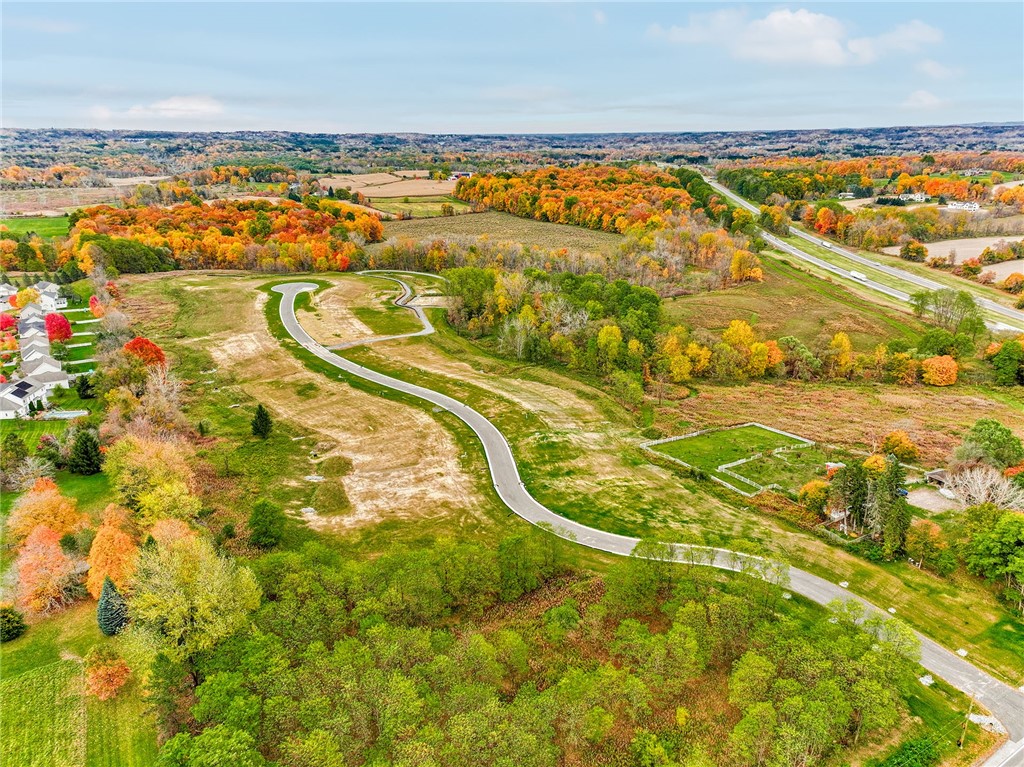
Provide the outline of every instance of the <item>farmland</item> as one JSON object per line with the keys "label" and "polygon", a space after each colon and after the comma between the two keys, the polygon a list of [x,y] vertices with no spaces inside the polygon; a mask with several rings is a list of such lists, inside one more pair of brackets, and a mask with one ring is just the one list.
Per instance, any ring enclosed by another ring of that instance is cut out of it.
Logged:
{"label": "farmland", "polygon": [[[394,237],[418,240],[440,237],[486,237],[494,241],[512,241],[548,249],[564,248],[612,254],[624,240],[621,236],[572,226],[519,218],[506,213],[489,212],[477,214],[422,220],[388,221],[384,223],[384,240]],[[371,252],[380,246],[370,246]]]}
{"label": "farmland", "polygon": [[417,197],[428,197],[451,194],[455,187],[455,181],[433,180],[424,176],[425,172],[399,172],[373,173],[323,177],[318,180],[323,188],[347,189],[352,193],[358,192],[372,199],[379,197],[390,198]]}
{"label": "farmland", "polygon": [[450,205],[456,214],[467,213],[470,209],[469,205],[452,197],[436,196],[410,197],[371,197],[368,203],[371,207],[389,214],[402,214],[409,218],[422,218],[437,217],[442,215],[442,205]]}

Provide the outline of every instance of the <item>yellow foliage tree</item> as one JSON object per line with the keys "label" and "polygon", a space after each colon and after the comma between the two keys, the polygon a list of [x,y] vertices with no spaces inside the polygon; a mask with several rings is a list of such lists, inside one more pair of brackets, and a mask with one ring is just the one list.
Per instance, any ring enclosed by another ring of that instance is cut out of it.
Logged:
{"label": "yellow foliage tree", "polygon": [[756,342],[756,337],[752,327],[746,321],[740,320],[731,320],[729,327],[723,332],[722,341],[745,355],[749,355],[752,345]]}
{"label": "yellow foliage tree", "polygon": [[19,544],[24,541],[35,527],[43,525],[60,536],[77,531],[86,524],[86,516],[77,511],[77,499],[63,496],[52,479],[43,477],[36,481],[32,488],[17,500],[7,522],[7,534],[11,540]]}
{"label": "yellow foliage tree", "polygon": [[93,598],[99,599],[105,578],[109,576],[119,589],[123,589],[128,578],[132,574],[138,549],[133,538],[127,531],[129,523],[127,510],[110,503],[104,511],[102,523],[97,531],[90,550],[88,560],[90,567],[86,581],[86,587]]}

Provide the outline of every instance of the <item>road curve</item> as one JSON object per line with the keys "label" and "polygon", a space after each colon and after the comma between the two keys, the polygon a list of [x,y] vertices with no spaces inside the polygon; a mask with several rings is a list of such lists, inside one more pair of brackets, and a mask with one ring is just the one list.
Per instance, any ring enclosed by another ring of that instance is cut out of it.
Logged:
{"label": "road curve", "polygon": [[[345,372],[371,382],[418,398],[449,411],[469,426],[481,441],[494,487],[499,497],[514,513],[533,524],[545,526],[558,536],[601,551],[624,556],[631,554],[639,539],[615,534],[589,527],[561,516],[539,503],[525,488],[508,442],[500,431],[478,411],[444,394],[382,374],[339,356],[317,342],[302,327],[295,316],[295,299],[298,294],[316,290],[318,286],[308,281],[275,285],[272,290],[282,295],[279,312],[284,327],[296,342],[318,358]],[[1021,767],[1024,763],[1024,694],[972,665],[957,655],[918,633],[921,644],[921,665],[931,673],[974,698],[1000,720],[1010,735],[1009,741],[985,763],[986,767]],[[673,544],[673,554],[678,561],[749,573],[760,577],[779,579],[792,591],[822,605],[837,600],[857,600],[870,612],[885,616],[886,612],[838,585],[805,571],[760,558],[723,549]],[[403,298],[407,304],[412,291],[402,280],[393,277],[403,288]],[[369,338],[350,346],[375,342]],[[433,332],[428,320],[423,331]],[[425,317],[421,309],[416,314]]]}
{"label": "road curve", "polygon": [[[925,290],[947,289],[948,286],[897,267],[890,266],[838,246],[830,241],[815,237],[793,226],[791,234],[810,243],[826,247],[837,254],[854,262],[907,282]],[[859,279],[849,270],[839,267],[789,244],[764,230],[765,239],[773,246],[835,274],[905,302],[911,301],[909,294],[869,279]],[[974,296],[980,307],[1013,322],[1015,327],[1024,330],[1024,311],[1014,309],[987,298]],[[718,182],[705,177],[706,182],[734,203],[759,216],[760,208]],[[986,322],[994,330],[1014,330],[1005,324]]]}

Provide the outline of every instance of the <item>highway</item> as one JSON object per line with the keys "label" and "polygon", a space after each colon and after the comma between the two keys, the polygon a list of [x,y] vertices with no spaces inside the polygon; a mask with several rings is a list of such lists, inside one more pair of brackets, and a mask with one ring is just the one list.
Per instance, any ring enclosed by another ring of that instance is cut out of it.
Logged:
{"label": "highway", "polygon": [[[843,248],[832,242],[811,235],[793,226],[790,233],[807,242],[828,248],[839,256],[915,286],[924,290],[948,289],[948,286],[897,267],[882,263]],[[763,239],[774,247],[837,275],[902,301],[909,302],[910,294],[882,284],[869,278],[857,278],[852,271],[834,265],[823,259],[785,242],[763,229]],[[985,322],[991,329],[999,331],[1014,330],[1024,330],[1024,311],[1014,309],[984,297],[974,296],[980,308],[1007,320],[1009,324],[997,322]],[[709,184],[735,204],[753,213],[755,217],[760,215],[760,208],[714,180],[704,177]]]}
{"label": "highway", "polygon": [[[273,291],[282,295],[279,312],[282,323],[291,337],[313,355],[348,374],[418,398],[450,412],[464,422],[481,440],[493,485],[498,496],[511,511],[530,523],[543,526],[560,537],[605,552],[623,556],[631,554],[639,539],[615,534],[589,527],[559,515],[538,502],[525,487],[509,444],[503,434],[481,413],[442,393],[388,376],[341,357],[317,342],[303,329],[295,314],[295,299],[300,293],[317,290],[315,283],[292,282],[274,286]],[[1004,725],[1010,735],[1009,741],[985,763],[985,767],[1024,767],[1024,694],[977,668],[963,658],[918,633],[921,644],[921,664],[926,670],[973,697]],[[762,558],[724,549],[672,544],[673,555],[677,561],[741,572],[777,581],[790,590],[822,605],[837,600],[857,600],[871,613],[887,617],[887,612],[838,585],[805,571]],[[430,333],[433,329],[423,312],[409,306],[425,323],[422,331],[411,335]],[[403,287],[402,304],[407,304],[412,291],[407,284],[397,278],[392,278]],[[375,342],[370,338],[360,344]]]}

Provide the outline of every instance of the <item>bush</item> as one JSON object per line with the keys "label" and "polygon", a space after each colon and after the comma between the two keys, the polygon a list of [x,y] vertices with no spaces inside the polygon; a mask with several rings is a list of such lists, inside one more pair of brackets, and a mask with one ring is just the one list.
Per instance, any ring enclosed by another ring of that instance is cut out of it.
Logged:
{"label": "bush", "polygon": [[0,642],[7,642],[15,639],[21,636],[27,629],[27,625],[24,620],[22,613],[12,606],[6,605],[0,608]]}
{"label": "bush", "polygon": [[883,438],[881,445],[881,453],[888,455],[893,455],[902,463],[908,463],[912,462],[918,458],[918,450],[905,431],[896,430],[889,433]]}
{"label": "bush", "polygon": [[958,367],[956,361],[950,356],[944,355],[926,359],[921,362],[922,376],[924,383],[935,386],[948,386],[957,383]]}
{"label": "bush", "polygon": [[114,697],[127,681],[131,671],[126,662],[110,648],[103,645],[98,645],[89,652],[85,659],[86,681],[86,693],[94,696],[101,700],[107,700]]}

